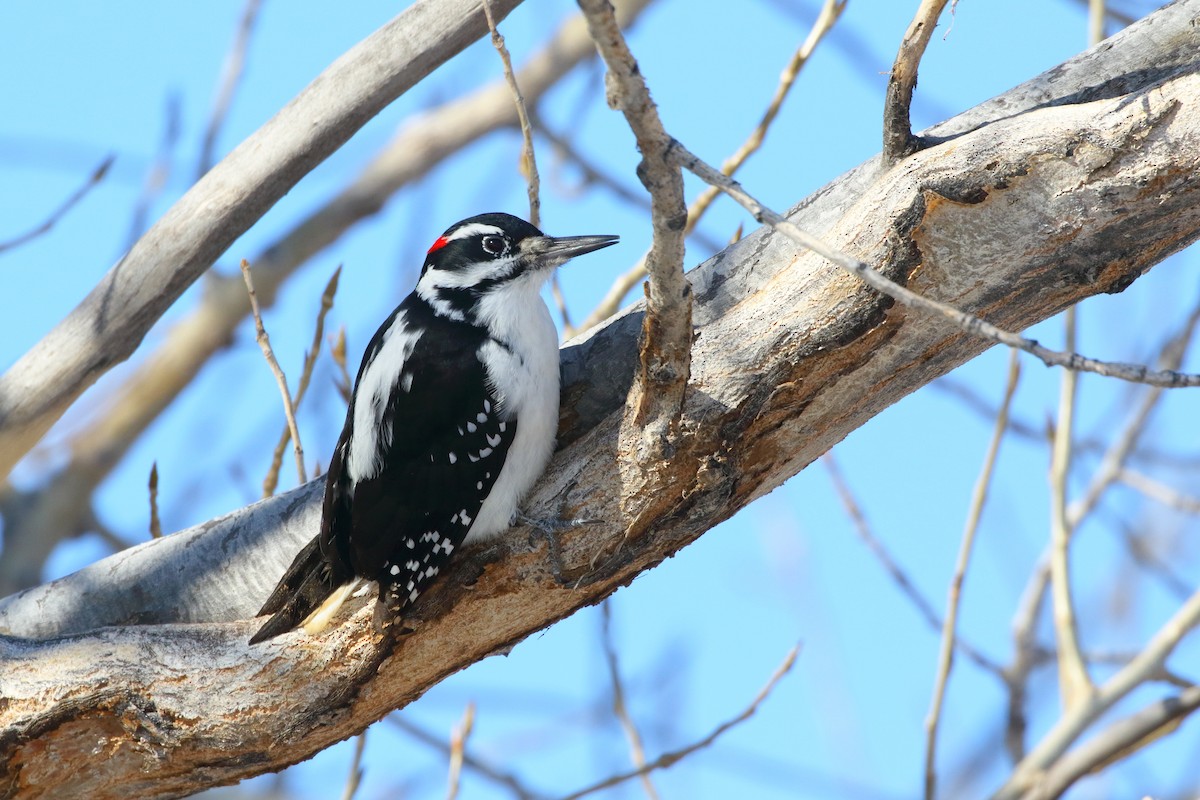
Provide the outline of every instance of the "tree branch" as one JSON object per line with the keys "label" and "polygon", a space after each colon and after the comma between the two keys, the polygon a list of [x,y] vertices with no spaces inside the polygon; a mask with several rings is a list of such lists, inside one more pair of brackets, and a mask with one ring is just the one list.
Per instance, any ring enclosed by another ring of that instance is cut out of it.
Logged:
{"label": "tree branch", "polygon": [[[624,461],[633,455],[619,446],[625,393],[633,378],[643,311],[635,307],[563,352],[564,398],[559,452],[530,500],[529,513],[604,520],[561,535],[562,584],[541,541],[514,531],[486,550],[469,550],[404,621],[416,631],[394,644],[373,634],[369,599],[350,600],[339,624],[315,639],[296,632],[253,649],[244,643],[257,624],[249,619],[292,557],[318,526],[318,482],[175,535],[143,544],[61,580],[0,601],[0,723],[0,787],[77,785],[93,798],[181,794],[292,764],[408,702],[441,679],[608,595],[787,479],[885,407],[986,349],[990,344],[938,318],[898,306],[773,230],[762,229],[736,243],[689,275],[696,298],[692,388],[684,397],[679,427],[690,457],[664,462],[664,483],[672,488],[638,537],[629,537]],[[1098,292],[1119,291],[1164,257],[1199,237],[1200,111],[1188,100],[1200,92],[1200,75],[1189,27],[1200,0],[1185,0],[1163,9],[1105,46],[990,104],[991,122],[910,157],[901,171],[863,168],[821,191],[790,219],[918,291],[1018,330]],[[1145,651],[1099,690],[1114,699],[1167,656],[1200,612],[1192,600]],[[1072,719],[1028,756],[1021,781],[1042,773],[1096,717]],[[1136,137],[1112,136],[1162,107],[1174,112]],[[1082,206],[1087,218],[1047,239],[1045,220],[1076,220]],[[95,747],[105,746],[104,769],[96,769]],[[1165,72],[1138,64],[1175,64]],[[32,642],[15,636],[57,637]]]}

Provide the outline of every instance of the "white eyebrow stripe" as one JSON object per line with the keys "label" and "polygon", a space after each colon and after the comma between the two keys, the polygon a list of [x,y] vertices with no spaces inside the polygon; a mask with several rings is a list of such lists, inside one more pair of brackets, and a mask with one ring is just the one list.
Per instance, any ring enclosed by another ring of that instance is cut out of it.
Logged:
{"label": "white eyebrow stripe", "polygon": [[476,235],[492,234],[503,236],[503,231],[498,227],[482,223],[471,223],[460,228],[444,238],[446,242],[467,238]]}

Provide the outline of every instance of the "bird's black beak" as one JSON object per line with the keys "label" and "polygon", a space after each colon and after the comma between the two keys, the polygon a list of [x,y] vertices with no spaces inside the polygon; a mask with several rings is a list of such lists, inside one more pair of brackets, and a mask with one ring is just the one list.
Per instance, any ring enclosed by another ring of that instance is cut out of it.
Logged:
{"label": "bird's black beak", "polygon": [[591,236],[557,237],[540,236],[530,237],[521,242],[521,250],[544,266],[558,266],[575,257],[615,244],[619,241],[619,237],[614,235],[595,235]]}

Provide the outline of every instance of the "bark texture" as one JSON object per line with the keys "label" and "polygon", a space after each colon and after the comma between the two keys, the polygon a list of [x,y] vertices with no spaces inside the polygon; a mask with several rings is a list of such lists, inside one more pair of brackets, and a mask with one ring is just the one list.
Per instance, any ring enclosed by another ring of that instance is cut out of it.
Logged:
{"label": "bark texture", "polygon": [[[0,719],[0,795],[113,797],[181,795],[296,763],[412,700],[439,680],[606,596],[790,477],[876,413],[990,346],[937,318],[908,312],[768,230],[759,230],[691,272],[697,333],[675,451],[653,496],[630,497],[619,466],[636,455],[619,446],[623,404],[636,359],[641,312],[635,307],[564,351],[564,409],[559,451],[529,505],[533,514],[557,513],[604,520],[559,536],[558,564],[543,539],[516,532],[486,551],[468,552],[406,621],[413,634],[378,634],[366,598],[351,601],[336,626],[315,639],[296,632],[252,649],[245,643],[257,624],[248,620],[296,549],[316,530],[316,493],[314,484],[106,560],[68,578],[0,601]],[[794,209],[791,219],[900,282],[1013,330],[1020,330],[1092,294],[1120,291],[1157,262],[1200,237],[1200,64],[1192,28],[1200,0],[1177,2],[1090,52],[923,136],[936,143],[881,173],[873,162],[853,171]]]}

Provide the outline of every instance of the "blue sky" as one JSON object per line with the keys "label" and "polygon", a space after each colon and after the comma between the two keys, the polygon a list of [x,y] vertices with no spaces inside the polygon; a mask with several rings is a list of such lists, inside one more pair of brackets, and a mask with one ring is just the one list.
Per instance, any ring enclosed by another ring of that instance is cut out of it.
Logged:
{"label": "blue sky", "polygon": [[[744,707],[795,643],[803,646],[796,666],[755,717],[694,758],[654,778],[668,797],[912,797],[920,791],[924,732],[938,639],[855,535],[823,465],[819,463],[615,595],[612,622],[634,713],[652,755],[693,742]],[[38,224],[108,154],[117,156],[111,174],[46,236],[0,256],[5,285],[0,364],[8,366],[72,308],[126,249],[141,188],[161,149],[169,103],[179,107],[179,139],[168,155],[169,179],[147,213],[152,222],[191,184],[222,63],[241,12],[241,0],[203,3],[36,4],[0,7],[0,102],[0,241]],[[606,705],[600,610],[590,609],[438,685],[402,714],[444,738],[469,701],[477,704],[473,751],[542,792],[563,794],[628,766],[627,746]],[[132,543],[145,538],[147,472],[158,462],[164,528],[181,529],[253,500],[281,424],[278,393],[247,325],[135,447],[95,498],[100,519]],[[345,269],[330,325],[346,327],[352,362],[395,303],[410,289],[426,246],[452,221],[486,210],[526,211],[516,133],[504,131],[472,146],[302,268],[264,318],[283,368],[296,375],[324,283],[339,264]],[[669,132],[714,164],[734,151],[760,116],[784,66],[815,16],[817,0],[658,0],[629,36]],[[967,408],[944,384],[919,391],[847,438],[833,453],[877,534],[937,609],[942,609],[971,490],[991,431],[991,420]],[[746,186],[776,209],[784,209],[876,152],[885,75],[915,3],[851,0],[842,20],[806,68],[764,146],[739,175]],[[942,120],[1061,62],[1086,46],[1085,4],[1068,0],[1012,0],[1007,3],[963,2],[935,36],[923,64],[913,112],[917,128]],[[1025,581],[1047,538],[1046,445],[1012,437],[1006,441],[965,596],[961,629],[984,652],[1003,663],[1011,656],[1010,627]],[[266,2],[218,151],[227,153],[342,53],[399,11],[394,3]],[[233,272],[350,180],[411,115],[500,77],[498,56],[482,41],[381,113],[238,240],[214,269]],[[1096,649],[1129,650],[1158,625],[1179,599],[1152,578],[1119,610],[1107,606],[1126,557],[1112,521],[1186,534],[1196,525],[1120,489],[1077,546],[1085,638]],[[649,243],[649,220],[602,189],[573,192],[574,170],[557,180],[550,148],[540,146],[544,229],[553,234],[619,233],[623,243],[563,270],[562,283],[574,318],[579,320]],[[1144,360],[1184,320],[1195,292],[1195,254],[1186,253],[1163,264],[1121,296],[1089,300],[1081,309],[1081,350],[1112,360]],[[575,71],[546,98],[542,115],[591,159],[636,191],[636,152],[623,120],[594,96],[600,74],[594,66]],[[940,763],[949,768],[998,748],[1005,700],[996,681],[960,658],[950,686]],[[383,721],[369,733],[361,798],[444,795],[444,757]],[[1149,754],[1077,791],[1078,798],[1152,792],[1196,773],[1184,767],[1198,742],[1191,724]],[[15,474],[19,484],[32,487],[66,456],[67,444],[129,370],[125,365],[93,388]],[[323,358],[299,421],[310,459],[325,459],[342,423],[332,365]],[[501,25],[516,62],[523,62],[575,8],[565,0],[528,0]],[[1108,434],[1130,408],[1132,389],[1085,376],[1079,423],[1083,434]],[[343,782],[353,750],[343,743],[288,773],[287,788],[295,797],[328,797]],[[1014,414],[1039,430],[1054,416],[1058,374],[1026,358]],[[1153,440],[1174,453],[1195,449],[1191,393],[1169,397],[1152,427]],[[950,377],[996,404],[1002,393],[1008,354],[994,349]],[[70,572],[108,552],[95,536],[56,551],[46,577]],[[753,221],[721,200],[700,227],[717,242]],[[1034,736],[1058,711],[1049,669],[1035,677]],[[197,300],[197,286],[149,333],[135,364]],[[465,797],[506,797],[506,790],[468,774]],[[1172,550],[1181,574],[1196,584],[1195,546]],[[1003,763],[989,760],[974,788],[995,786]],[[1053,321],[1032,332],[1051,345],[1061,343],[1061,324]],[[689,267],[711,253],[692,245]],[[636,783],[612,796],[640,796]]]}

